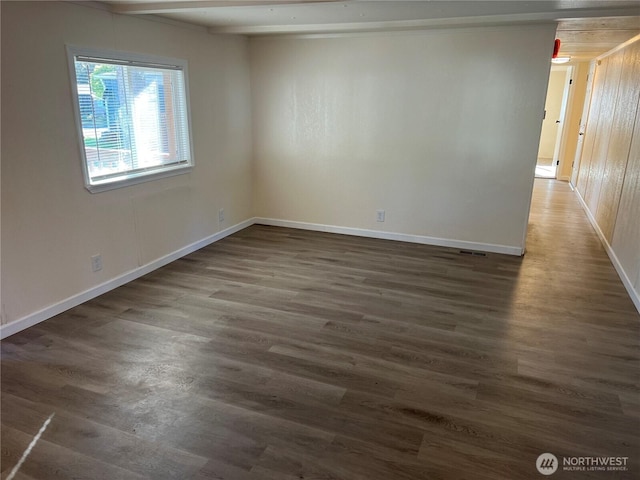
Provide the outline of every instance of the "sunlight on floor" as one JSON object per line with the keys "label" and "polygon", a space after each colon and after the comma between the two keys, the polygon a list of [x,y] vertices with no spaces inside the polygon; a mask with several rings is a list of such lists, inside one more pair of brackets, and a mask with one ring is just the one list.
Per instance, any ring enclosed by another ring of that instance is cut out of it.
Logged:
{"label": "sunlight on floor", "polygon": [[535,172],[535,177],[542,178],[556,178],[556,166],[552,164],[554,163],[552,158],[544,158],[538,157]]}
{"label": "sunlight on floor", "polygon": [[55,411],[47,418],[42,426],[28,446],[24,452],[22,456],[9,474],[6,480],[12,480],[16,475],[27,458],[39,440],[41,436],[47,428],[55,414]]}
{"label": "sunlight on floor", "polygon": [[536,165],[535,174],[536,177],[543,178],[556,178],[556,167],[554,166],[550,166]]}

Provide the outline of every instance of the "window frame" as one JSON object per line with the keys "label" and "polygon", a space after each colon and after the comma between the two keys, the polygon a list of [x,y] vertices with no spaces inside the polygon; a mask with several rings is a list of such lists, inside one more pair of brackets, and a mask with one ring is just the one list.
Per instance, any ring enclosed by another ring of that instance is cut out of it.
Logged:
{"label": "window frame", "polygon": [[[190,173],[195,166],[190,107],[188,64],[186,60],[155,55],[70,45],[66,46],[74,114],[85,187],[90,193],[97,193],[126,187],[163,178]],[[141,171],[133,174],[123,171],[122,178],[110,179],[92,183],[87,161],[82,124],[81,109],[76,76],[75,61],[77,56],[83,56],[135,64],[148,67],[171,67],[175,70],[181,70],[184,82],[185,112],[188,143],[186,149],[190,155],[187,162],[176,165],[162,166],[146,171]]]}

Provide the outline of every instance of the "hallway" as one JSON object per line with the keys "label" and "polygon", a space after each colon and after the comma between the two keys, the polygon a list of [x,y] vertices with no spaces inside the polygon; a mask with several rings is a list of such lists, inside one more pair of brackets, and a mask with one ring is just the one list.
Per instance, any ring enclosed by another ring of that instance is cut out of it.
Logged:
{"label": "hallway", "polygon": [[638,479],[640,440],[640,318],[575,196],[566,183],[536,179],[525,257],[467,255],[447,248],[254,225],[137,280],[2,341],[2,479],[6,477],[49,415],[56,414],[15,480],[62,478],[123,479],[272,479],[411,480],[422,479],[527,480],[539,477],[535,459],[546,451],[562,457],[593,456],[628,457],[626,472],[555,472],[553,479]]}

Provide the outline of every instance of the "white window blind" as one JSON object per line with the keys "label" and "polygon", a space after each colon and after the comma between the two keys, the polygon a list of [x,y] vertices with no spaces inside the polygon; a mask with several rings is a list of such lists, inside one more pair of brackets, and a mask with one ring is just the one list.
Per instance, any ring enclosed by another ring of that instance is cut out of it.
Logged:
{"label": "white window blind", "polygon": [[136,58],[130,54],[89,54],[69,49],[72,57],[78,118],[82,135],[82,146],[86,186],[93,192],[138,182],[149,177],[177,173],[192,166],[186,83],[186,65],[182,62],[170,59],[165,62],[155,59]]}

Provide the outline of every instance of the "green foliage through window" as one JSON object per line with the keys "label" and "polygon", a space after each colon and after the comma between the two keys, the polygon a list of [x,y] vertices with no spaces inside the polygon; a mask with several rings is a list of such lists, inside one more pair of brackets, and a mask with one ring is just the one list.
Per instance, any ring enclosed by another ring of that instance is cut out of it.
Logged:
{"label": "green foliage through window", "polygon": [[107,64],[103,64],[95,67],[93,71],[90,76],[91,91],[95,97],[102,99],[105,90],[105,86],[103,82],[99,77],[102,74],[111,73],[116,72],[116,67],[113,65]]}

